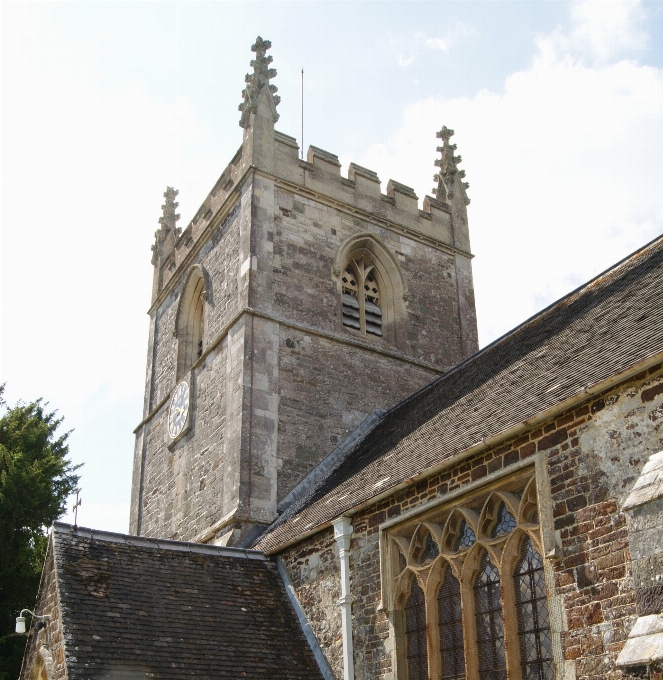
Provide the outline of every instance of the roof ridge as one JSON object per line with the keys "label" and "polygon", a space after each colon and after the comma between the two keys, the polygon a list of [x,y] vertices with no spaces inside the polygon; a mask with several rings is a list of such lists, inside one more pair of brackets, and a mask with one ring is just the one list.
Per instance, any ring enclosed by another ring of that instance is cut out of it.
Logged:
{"label": "roof ridge", "polygon": [[513,336],[546,317],[565,302],[570,302],[573,297],[581,294],[584,289],[594,288],[601,279],[616,271],[638,257],[645,251],[660,242],[663,244],[663,235],[659,235],[644,245],[623,258],[591,279],[550,304],[518,325],[448,370],[443,374],[433,380],[387,410],[383,417],[383,421],[387,419],[391,413],[398,410],[441,382],[467,365],[482,356],[494,347],[505,342]]}
{"label": "roof ridge", "polygon": [[55,521],[52,526],[53,533],[94,540],[117,543],[141,547],[155,547],[159,549],[200,554],[217,555],[265,561],[270,560],[261,550],[256,550],[190,542],[125,534],[77,526]]}

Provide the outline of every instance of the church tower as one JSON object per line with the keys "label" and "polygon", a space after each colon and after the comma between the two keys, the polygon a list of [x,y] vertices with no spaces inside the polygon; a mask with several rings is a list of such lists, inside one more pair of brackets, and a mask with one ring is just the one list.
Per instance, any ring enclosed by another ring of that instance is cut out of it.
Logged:
{"label": "church tower", "polygon": [[449,128],[442,128],[435,197],[426,196],[421,210],[414,190],[390,179],[383,194],[377,173],[352,163],[345,178],[336,155],[312,146],[302,161],[296,139],[275,130],[278,102],[268,42],[259,37],[252,47],[255,56],[240,106],[243,143],[183,232],[177,225],[177,191],[168,187],[153,250],[154,275],[143,420],[136,429],[130,532],[141,535],[240,546],[277,517],[277,504],[377,408],[387,409],[476,351],[477,337],[466,207],[468,202]]}

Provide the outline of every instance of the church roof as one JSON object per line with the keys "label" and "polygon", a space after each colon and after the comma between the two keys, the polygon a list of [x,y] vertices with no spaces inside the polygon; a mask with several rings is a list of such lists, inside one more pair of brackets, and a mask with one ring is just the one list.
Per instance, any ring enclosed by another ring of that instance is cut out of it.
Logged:
{"label": "church roof", "polygon": [[511,331],[388,411],[384,418],[338,467],[286,510],[256,542],[255,547],[266,552],[274,551],[329,524],[334,519],[435,468],[458,455],[527,421],[663,351],[663,236],[654,241]]}
{"label": "church roof", "polygon": [[65,632],[68,678],[135,677],[178,678],[182,677],[317,679],[322,677],[288,597],[274,561],[254,551],[153,539],[82,529],[56,523],[52,533],[63,628]]}

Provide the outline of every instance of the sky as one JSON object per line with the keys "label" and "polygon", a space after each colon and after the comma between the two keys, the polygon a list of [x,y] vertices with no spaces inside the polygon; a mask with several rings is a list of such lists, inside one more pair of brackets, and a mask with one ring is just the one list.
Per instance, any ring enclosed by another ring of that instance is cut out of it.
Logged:
{"label": "sky", "polygon": [[42,398],[64,418],[73,462],[82,463],[80,525],[127,532],[135,426],[141,421],[152,275],[151,252],[166,185],[178,187],[182,228],[186,226],[243,140],[237,110],[256,35],[270,40],[281,101],[277,129],[301,140],[301,72],[304,68],[304,147],[313,144],[340,156],[343,175],[351,161],[379,172],[384,192],[389,178],[414,187],[421,200],[432,191],[438,129],[453,127],[472,202],[468,208],[480,342],[482,347],[663,232],[663,2],[529,0],[299,2],[1,2],[0,377],[8,404]]}

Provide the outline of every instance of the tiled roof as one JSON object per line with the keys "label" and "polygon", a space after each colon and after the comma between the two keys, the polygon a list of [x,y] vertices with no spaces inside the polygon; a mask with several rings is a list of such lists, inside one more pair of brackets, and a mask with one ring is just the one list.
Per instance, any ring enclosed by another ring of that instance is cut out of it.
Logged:
{"label": "tiled roof", "polygon": [[663,238],[658,238],[617,265],[546,309],[391,409],[379,424],[329,476],[284,512],[256,542],[255,548],[270,552],[300,536],[324,525],[339,516],[476,445],[515,426],[654,355],[663,351]]}
{"label": "tiled roof", "polygon": [[107,677],[156,678],[271,678],[318,680],[322,677],[288,597],[274,562],[256,552],[95,532],[56,523],[53,540],[67,658],[69,680]]}

